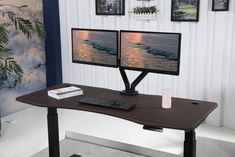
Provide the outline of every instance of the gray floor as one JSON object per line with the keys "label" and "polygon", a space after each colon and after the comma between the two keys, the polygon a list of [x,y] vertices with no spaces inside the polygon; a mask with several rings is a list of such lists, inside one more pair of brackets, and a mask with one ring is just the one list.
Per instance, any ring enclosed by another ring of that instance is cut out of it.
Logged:
{"label": "gray floor", "polygon": [[[146,157],[144,156],[135,154],[119,150],[106,147],[94,144],[78,141],[76,140],[66,139],[60,142],[61,152],[61,157],[69,157],[74,154],[80,155],[83,157]],[[234,157],[235,155],[235,143],[228,142],[211,139],[205,138],[199,138],[201,137],[197,138],[197,156],[200,157]],[[48,149],[46,149],[32,156],[33,157],[48,157]],[[180,157],[183,155],[164,154],[160,154],[156,152],[156,156],[165,157]]]}
{"label": "gray floor", "polygon": [[[97,145],[74,140],[68,139],[64,139],[64,140],[60,142],[61,152],[61,157],[69,157],[74,154],[80,155],[83,157],[144,157],[144,156],[131,153],[123,151],[105,147]],[[33,157],[48,157],[48,149],[46,149],[32,156]]]}

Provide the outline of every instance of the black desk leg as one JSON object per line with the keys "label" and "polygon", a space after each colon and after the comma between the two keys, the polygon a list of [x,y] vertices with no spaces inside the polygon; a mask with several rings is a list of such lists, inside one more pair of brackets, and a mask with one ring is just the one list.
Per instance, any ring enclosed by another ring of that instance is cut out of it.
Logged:
{"label": "black desk leg", "polygon": [[57,109],[55,108],[48,108],[48,113],[47,117],[48,123],[48,132],[49,148],[49,157],[60,157],[59,142],[59,137],[58,124],[58,120]]}
{"label": "black desk leg", "polygon": [[196,157],[196,135],[195,130],[193,130],[189,132],[185,132],[185,136],[184,147],[184,157]]}

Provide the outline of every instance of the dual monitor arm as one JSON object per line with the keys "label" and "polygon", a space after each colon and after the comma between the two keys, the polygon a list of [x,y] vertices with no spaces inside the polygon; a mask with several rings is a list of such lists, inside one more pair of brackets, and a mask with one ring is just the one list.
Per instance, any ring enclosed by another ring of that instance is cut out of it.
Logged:
{"label": "dual monitor arm", "polygon": [[123,68],[119,68],[123,81],[125,85],[125,90],[121,91],[121,94],[124,95],[132,96],[134,95],[138,95],[138,91],[135,90],[135,88],[142,80],[149,72],[148,70],[143,71],[133,82],[134,83],[130,84],[128,78],[124,69]]}

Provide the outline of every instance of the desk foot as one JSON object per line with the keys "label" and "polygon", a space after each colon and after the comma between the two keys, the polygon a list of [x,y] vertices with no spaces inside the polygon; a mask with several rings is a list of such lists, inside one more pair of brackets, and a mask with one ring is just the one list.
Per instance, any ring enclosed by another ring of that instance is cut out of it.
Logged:
{"label": "desk foot", "polygon": [[48,108],[48,114],[47,118],[48,122],[48,132],[49,148],[49,157],[60,157],[59,143],[59,139],[58,124],[58,120],[57,109],[55,108]]}
{"label": "desk foot", "polygon": [[74,154],[75,155],[69,156],[72,157],[82,157],[82,156]]}
{"label": "desk foot", "polygon": [[193,131],[185,132],[185,136],[184,149],[184,157],[196,157],[196,135],[195,130],[191,130]]}

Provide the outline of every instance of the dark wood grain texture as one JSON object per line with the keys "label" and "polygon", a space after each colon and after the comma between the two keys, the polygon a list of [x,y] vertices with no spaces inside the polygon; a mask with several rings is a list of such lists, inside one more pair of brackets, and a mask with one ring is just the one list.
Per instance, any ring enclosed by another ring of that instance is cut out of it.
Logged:
{"label": "dark wood grain texture", "polygon": [[[177,129],[181,130],[190,131],[194,129],[200,125],[213,110],[217,107],[217,103],[194,100],[177,98],[172,98],[172,109],[165,109],[161,108],[161,96],[148,95],[140,94],[136,96],[123,96],[117,91],[107,89],[76,85],[72,86],[77,86],[83,89],[85,95],[58,100],[52,98],[47,95],[47,91],[52,89],[64,87],[71,86],[71,84],[62,84],[45,89],[29,94],[16,98],[16,100],[25,103],[40,107],[61,108],[79,110],[92,112],[104,114],[124,119],[146,126],[156,128],[166,128]],[[126,101],[130,101],[136,103],[135,109],[128,111],[124,111],[106,108],[86,105],[80,104],[79,101],[84,96],[112,99]]]}

